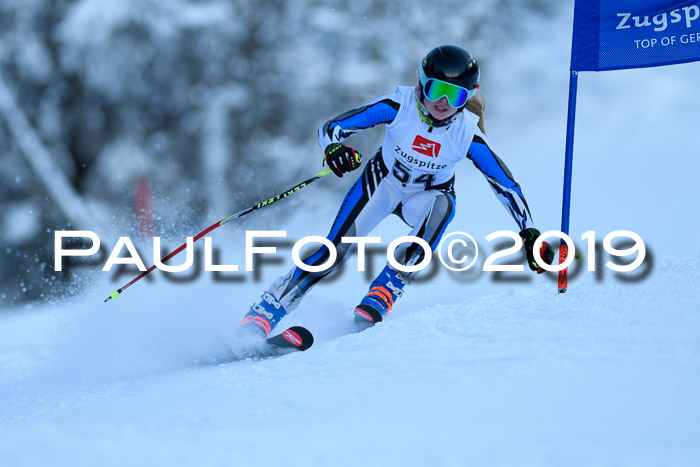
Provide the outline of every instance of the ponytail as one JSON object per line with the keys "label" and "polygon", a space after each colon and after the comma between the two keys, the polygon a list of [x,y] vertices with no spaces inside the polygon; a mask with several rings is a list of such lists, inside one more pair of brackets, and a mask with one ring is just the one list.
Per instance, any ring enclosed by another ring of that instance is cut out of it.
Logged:
{"label": "ponytail", "polygon": [[479,117],[478,126],[481,131],[486,134],[485,130],[484,121],[485,99],[480,90],[472,98],[467,101],[466,108],[468,110]]}

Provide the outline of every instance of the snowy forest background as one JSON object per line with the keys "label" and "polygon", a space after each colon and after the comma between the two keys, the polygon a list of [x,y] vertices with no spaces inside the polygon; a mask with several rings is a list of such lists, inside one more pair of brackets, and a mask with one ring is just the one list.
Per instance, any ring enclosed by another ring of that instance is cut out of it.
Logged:
{"label": "snowy forest background", "polygon": [[[315,129],[330,117],[393,90],[397,84],[414,84],[417,64],[428,50],[442,43],[456,43],[472,50],[481,62],[484,90],[492,83],[491,56],[516,44],[529,27],[556,18],[559,11],[572,8],[572,2],[517,0],[410,2],[394,0],[316,1],[243,1],[127,0],[113,3],[99,0],[7,0],[0,3],[0,207],[0,302],[4,307],[76,293],[70,275],[53,272],[53,230],[95,230],[109,249],[118,236],[138,234],[133,189],[138,180],[151,184],[156,234],[180,243],[183,237],[303,179],[321,168],[321,152],[315,140]],[[381,134],[369,132],[358,140],[363,151],[373,151]],[[487,108],[487,118],[500,110]]]}
{"label": "snowy forest background", "polygon": [[[488,140],[521,184],[538,229],[559,228],[574,1],[483,0],[479,1],[340,1],[4,0],[0,4],[0,460],[11,466],[238,465],[459,466],[699,466],[700,401],[700,249],[695,176],[700,170],[697,139],[700,63],[579,75],[572,203],[571,234],[584,259],[571,267],[567,294],[556,293],[557,274],[486,273],[479,267],[494,247],[483,239],[493,231],[517,228],[478,171],[468,161],[456,167],[457,211],[447,231],[466,231],[480,241],[480,264],[459,274],[433,265],[413,283],[382,324],[355,334],[351,312],[375,275],[357,273],[353,257],[343,273],[325,278],[276,329],[301,325],[313,331],[315,343],[310,350],[273,359],[228,362],[231,353],[248,347],[235,331],[243,315],[273,279],[291,268],[290,248],[253,273],[241,272],[231,281],[216,281],[213,272],[179,283],[172,275],[155,271],[117,300],[104,305],[106,295],[135,276],[99,272],[118,236],[130,236],[149,265],[152,256],[135,211],[135,189],[150,184],[156,233],[169,249],[218,220],[297,183],[322,169],[316,130],[326,119],[415,81],[421,56],[438,44],[451,43],[467,47],[481,62]],[[278,204],[227,224],[211,236],[224,264],[241,264],[244,230],[288,230],[289,240],[326,233],[344,194],[356,177],[327,177]],[[639,234],[648,252],[640,269],[618,274],[604,264],[626,262],[597,248],[592,272],[583,232],[596,231],[596,239],[621,228]],[[104,246],[103,258],[79,259],[63,273],[53,273],[53,237],[58,229],[96,231]],[[349,142],[368,157],[381,141],[382,127],[352,137]],[[387,242],[408,231],[394,215],[372,232]],[[367,268],[382,268],[386,257],[375,253]]]}

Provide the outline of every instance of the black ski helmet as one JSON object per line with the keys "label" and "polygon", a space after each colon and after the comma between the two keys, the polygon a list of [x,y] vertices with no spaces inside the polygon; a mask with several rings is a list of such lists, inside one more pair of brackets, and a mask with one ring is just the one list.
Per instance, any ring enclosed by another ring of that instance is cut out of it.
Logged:
{"label": "black ski helmet", "polygon": [[[433,78],[448,82],[465,88],[469,90],[473,90],[479,86],[480,73],[478,64],[475,58],[466,50],[460,47],[452,45],[443,45],[433,49],[423,58],[421,66],[424,73],[427,78]],[[424,99],[423,89],[424,83],[420,83],[421,101]]]}

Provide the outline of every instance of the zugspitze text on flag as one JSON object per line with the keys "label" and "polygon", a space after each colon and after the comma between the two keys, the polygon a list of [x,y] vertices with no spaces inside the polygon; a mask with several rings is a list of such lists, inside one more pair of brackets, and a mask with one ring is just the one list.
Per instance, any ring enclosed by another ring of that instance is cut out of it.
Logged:
{"label": "zugspitze text on flag", "polygon": [[700,0],[575,0],[571,69],[578,71],[596,71],[657,66],[700,60]]}

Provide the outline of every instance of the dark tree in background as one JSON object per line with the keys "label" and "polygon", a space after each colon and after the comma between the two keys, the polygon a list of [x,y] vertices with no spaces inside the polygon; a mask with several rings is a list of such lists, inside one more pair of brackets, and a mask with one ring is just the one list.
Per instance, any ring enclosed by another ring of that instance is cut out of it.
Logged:
{"label": "dark tree in background", "polygon": [[[531,18],[549,15],[553,7],[544,0],[443,1],[439,2],[372,0],[339,1],[301,0],[222,1],[148,0],[109,2],[98,0],[8,0],[0,3],[0,176],[0,307],[72,293],[81,286],[70,275],[53,272],[53,231],[59,229],[90,229],[109,239],[136,233],[133,183],[141,178],[150,182],[158,235],[180,237],[232,212],[320,169],[322,153],[316,142],[316,130],[327,118],[393,90],[397,84],[415,84],[418,61],[430,48],[446,42],[469,47],[488,70],[488,55],[517,41],[518,34]],[[360,147],[371,152],[379,143],[377,132],[358,137]]]}

